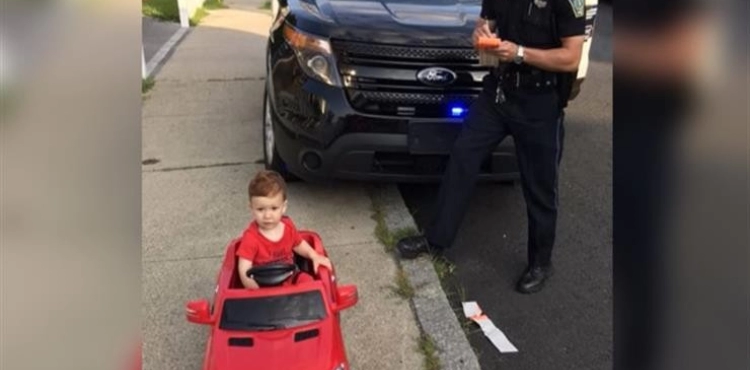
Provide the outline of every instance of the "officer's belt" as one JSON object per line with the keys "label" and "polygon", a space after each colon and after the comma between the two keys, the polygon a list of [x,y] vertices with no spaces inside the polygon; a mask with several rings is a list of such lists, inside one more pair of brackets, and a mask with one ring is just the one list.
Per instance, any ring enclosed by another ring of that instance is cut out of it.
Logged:
{"label": "officer's belt", "polygon": [[522,69],[507,67],[509,68],[496,68],[492,70],[492,75],[501,81],[503,88],[508,89],[540,89],[553,87],[557,85],[557,73],[550,72],[535,68],[528,68]]}

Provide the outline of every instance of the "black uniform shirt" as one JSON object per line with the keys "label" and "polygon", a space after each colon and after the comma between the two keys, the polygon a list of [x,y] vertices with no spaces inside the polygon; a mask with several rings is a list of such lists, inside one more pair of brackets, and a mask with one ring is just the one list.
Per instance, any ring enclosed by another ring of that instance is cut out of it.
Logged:
{"label": "black uniform shirt", "polygon": [[543,49],[560,47],[562,38],[581,35],[585,35],[585,19],[584,0],[483,0],[482,5],[481,16],[486,19],[495,21],[497,26],[496,33],[501,39],[505,39],[524,46]]}

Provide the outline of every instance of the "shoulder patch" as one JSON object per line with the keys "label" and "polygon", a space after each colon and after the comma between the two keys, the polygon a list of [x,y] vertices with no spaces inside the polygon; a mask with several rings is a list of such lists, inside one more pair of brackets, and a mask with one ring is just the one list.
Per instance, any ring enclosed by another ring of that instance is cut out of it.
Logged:
{"label": "shoulder patch", "polygon": [[584,0],[567,0],[570,4],[574,14],[576,18],[580,18],[584,16]]}

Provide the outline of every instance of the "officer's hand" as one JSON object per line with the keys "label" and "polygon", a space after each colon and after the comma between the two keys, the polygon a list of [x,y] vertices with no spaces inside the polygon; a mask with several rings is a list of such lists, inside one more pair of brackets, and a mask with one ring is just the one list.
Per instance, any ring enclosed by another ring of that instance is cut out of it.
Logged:
{"label": "officer's hand", "polygon": [[493,53],[498,57],[500,61],[505,62],[512,62],[517,52],[518,45],[512,42],[508,41],[502,41],[497,49],[493,50]]}
{"label": "officer's hand", "polygon": [[473,43],[475,45],[477,44],[480,37],[495,37],[491,31],[490,31],[488,23],[484,20],[480,20],[477,24],[472,35]]}

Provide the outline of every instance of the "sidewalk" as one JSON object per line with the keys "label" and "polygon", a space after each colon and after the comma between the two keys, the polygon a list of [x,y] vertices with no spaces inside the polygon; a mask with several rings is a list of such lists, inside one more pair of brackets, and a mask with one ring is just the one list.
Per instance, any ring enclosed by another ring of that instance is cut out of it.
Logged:
{"label": "sidewalk", "polygon": [[[262,166],[261,120],[266,37],[271,20],[268,11],[259,9],[261,0],[227,0],[228,9],[215,10],[183,39],[155,77],[155,86],[144,99],[142,115],[142,158],[145,162],[142,175],[143,265],[143,297],[144,369],[172,370],[201,369],[206,336],[205,327],[188,323],[184,317],[184,305],[189,299],[211,298],[222,254],[229,240],[240,234],[249,221],[246,190],[248,181]],[[340,283],[358,285],[360,301],[355,307],[342,313],[343,334],[351,367],[358,370],[404,369],[423,369],[423,356],[418,349],[420,329],[409,302],[393,292],[398,265],[373,235],[377,224],[372,218],[372,204],[367,187],[360,184],[318,185],[291,183],[289,191],[289,214],[301,229],[313,230],[319,233],[337,269]]]}

